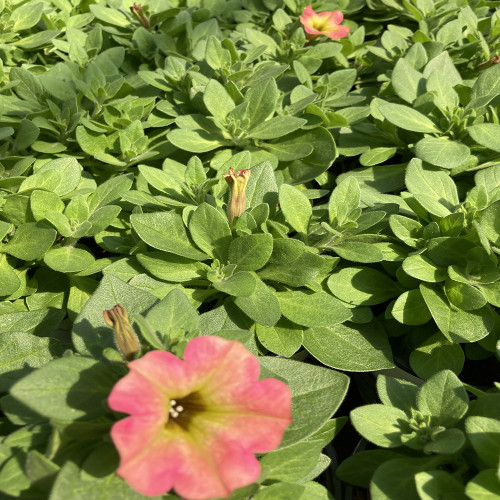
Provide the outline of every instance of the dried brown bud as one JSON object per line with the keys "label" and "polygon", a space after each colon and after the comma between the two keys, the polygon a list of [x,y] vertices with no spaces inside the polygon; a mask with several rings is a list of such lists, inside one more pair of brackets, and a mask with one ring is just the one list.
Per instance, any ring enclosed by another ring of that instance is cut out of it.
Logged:
{"label": "dried brown bud", "polygon": [[143,5],[134,3],[130,8],[131,12],[135,15],[140,22],[144,28],[149,29],[150,27],[149,20],[145,14],[143,10],[142,6]]}
{"label": "dried brown bud", "polygon": [[135,332],[131,327],[127,313],[121,305],[117,304],[110,310],[105,310],[103,313],[104,319],[107,324],[115,330],[115,341],[118,348],[122,355],[129,361],[133,360],[140,351],[141,347],[139,340]]}
{"label": "dried brown bud", "polygon": [[240,170],[236,173],[231,167],[229,170],[229,174],[222,174],[231,189],[231,193],[228,212],[230,223],[232,223],[234,217],[238,217],[241,216],[245,209],[246,195],[246,189],[250,175],[250,169]]}

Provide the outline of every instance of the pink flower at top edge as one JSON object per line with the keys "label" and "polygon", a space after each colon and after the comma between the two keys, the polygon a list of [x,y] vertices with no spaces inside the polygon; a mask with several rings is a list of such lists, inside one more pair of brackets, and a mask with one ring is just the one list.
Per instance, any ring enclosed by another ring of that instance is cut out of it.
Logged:
{"label": "pink flower at top edge", "polygon": [[286,384],[275,379],[258,380],[260,369],[258,361],[240,342],[227,340],[214,336],[202,336],[188,341],[183,360],[166,351],[152,351],[128,364],[130,372],[115,385],[108,399],[109,408],[131,415],[113,424],[111,436],[120,456],[120,464],[117,473],[135,490],[145,495],[162,495],[173,488],[178,495],[189,500],[200,500],[218,497],[228,497],[235,489],[254,483],[260,475],[260,464],[253,454],[269,452],[278,446],[286,428],[291,422],[291,394]]}
{"label": "pink flower at top edge", "polygon": [[312,36],[307,38],[312,39],[321,34],[333,39],[339,39],[348,35],[350,28],[340,24],[343,19],[343,14],[339,11],[330,11],[319,13],[314,12],[311,5],[310,5],[305,8],[302,16],[300,16],[300,21],[304,26],[305,31]]}

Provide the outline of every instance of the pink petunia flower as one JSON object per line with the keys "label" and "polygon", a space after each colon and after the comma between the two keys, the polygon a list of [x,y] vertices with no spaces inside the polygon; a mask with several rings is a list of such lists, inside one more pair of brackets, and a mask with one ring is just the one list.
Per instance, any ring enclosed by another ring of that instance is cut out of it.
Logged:
{"label": "pink petunia flower", "polygon": [[239,342],[226,340],[215,336],[202,336],[188,341],[183,360],[168,352],[152,351],[128,364],[130,372],[115,385],[108,399],[110,409],[132,415],[113,424],[111,436],[120,456],[120,464],[117,472],[132,488],[145,495],[160,495],[174,488],[178,495],[189,500],[198,500],[229,496],[235,489],[254,483],[260,475],[260,464],[253,454],[269,452],[278,446],[285,430],[291,421],[291,394],[287,385],[276,379],[258,380],[260,370],[258,359]]}
{"label": "pink petunia flower", "polygon": [[343,14],[339,11],[330,11],[319,13],[314,12],[311,5],[308,5],[304,10],[303,14],[300,18],[300,21],[304,26],[305,31],[309,34],[308,39],[312,40],[321,34],[333,39],[339,39],[348,35],[350,28],[340,24],[343,20]]}

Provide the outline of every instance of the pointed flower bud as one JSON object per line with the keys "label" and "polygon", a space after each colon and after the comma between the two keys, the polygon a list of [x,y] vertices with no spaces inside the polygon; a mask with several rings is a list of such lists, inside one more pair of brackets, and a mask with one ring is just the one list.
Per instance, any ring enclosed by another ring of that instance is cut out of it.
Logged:
{"label": "pointed flower bud", "polygon": [[231,189],[231,193],[228,212],[230,223],[232,223],[234,217],[238,217],[241,216],[245,209],[246,195],[246,189],[250,175],[250,169],[240,170],[236,173],[231,167],[229,170],[229,174],[222,174]]}
{"label": "pointed flower bud", "polygon": [[149,21],[143,10],[142,6],[143,5],[134,3],[130,8],[131,12],[135,15],[144,28],[149,29],[150,27]]}
{"label": "pointed flower bud", "polygon": [[127,313],[121,305],[117,304],[110,310],[105,310],[103,313],[104,319],[107,324],[115,330],[115,341],[118,349],[125,358],[129,361],[133,360],[140,351],[141,347],[139,340],[135,332],[131,327]]}

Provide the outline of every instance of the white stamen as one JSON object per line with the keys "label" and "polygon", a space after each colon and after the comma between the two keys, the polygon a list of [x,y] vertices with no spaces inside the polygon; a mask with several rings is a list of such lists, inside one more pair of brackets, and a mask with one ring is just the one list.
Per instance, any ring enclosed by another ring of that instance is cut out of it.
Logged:
{"label": "white stamen", "polygon": [[170,406],[169,413],[172,418],[177,418],[184,409],[185,408],[181,405],[177,405],[177,404],[176,400],[170,400]]}

